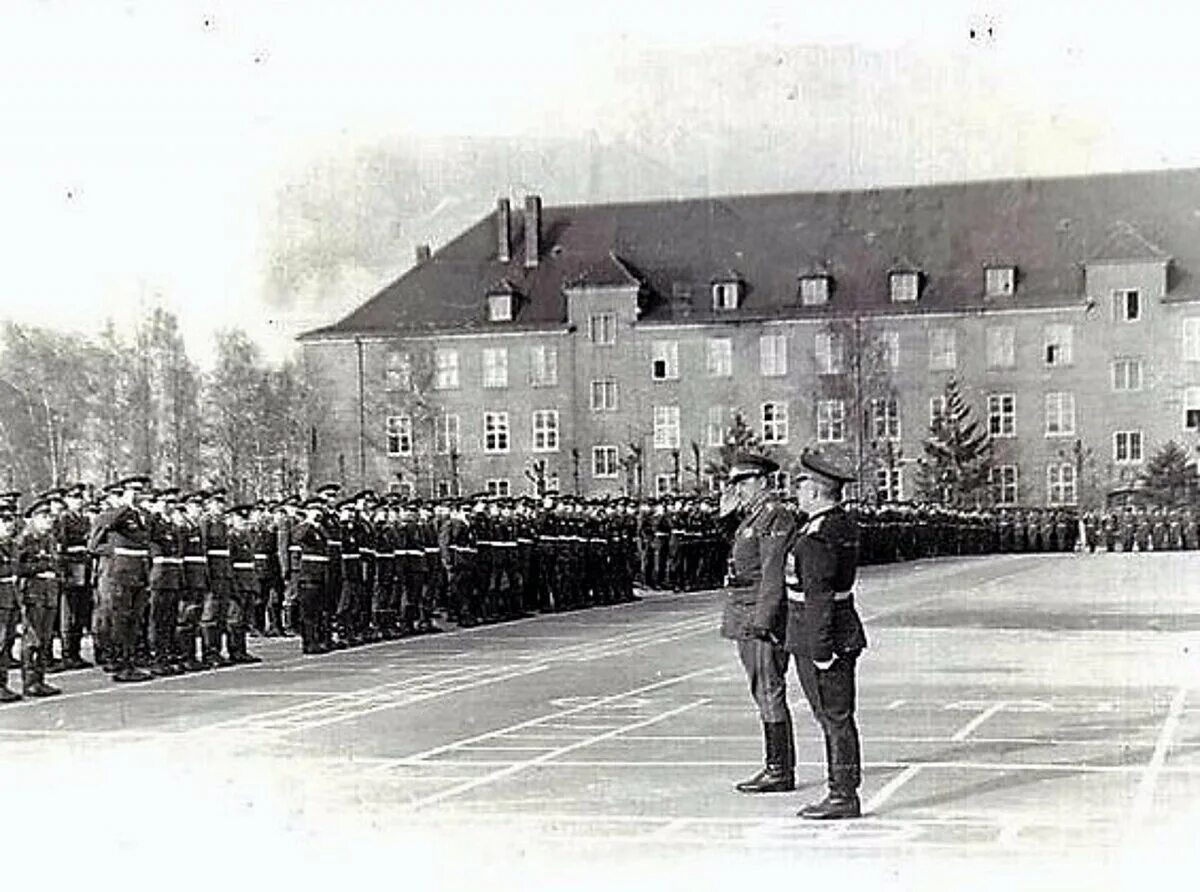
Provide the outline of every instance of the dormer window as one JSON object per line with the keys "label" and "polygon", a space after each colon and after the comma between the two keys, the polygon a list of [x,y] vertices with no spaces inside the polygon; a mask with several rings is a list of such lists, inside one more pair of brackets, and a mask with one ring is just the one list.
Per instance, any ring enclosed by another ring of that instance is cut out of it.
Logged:
{"label": "dormer window", "polygon": [[713,308],[715,311],[736,310],[739,306],[740,301],[741,283],[736,280],[727,280],[714,283],[712,287]]}
{"label": "dormer window", "polygon": [[918,300],[920,284],[920,273],[916,271],[905,271],[893,271],[889,275],[890,298],[893,303],[914,302]]}
{"label": "dormer window", "polygon": [[985,270],[985,297],[1003,297],[1012,296],[1015,292],[1016,275],[1015,267],[1009,266],[987,266]]}
{"label": "dormer window", "polygon": [[494,294],[487,297],[488,322],[508,322],[513,320],[513,299],[511,294]]}
{"label": "dormer window", "polygon": [[807,275],[801,277],[799,290],[800,302],[802,306],[819,306],[828,303],[830,291],[830,277],[826,275]]}

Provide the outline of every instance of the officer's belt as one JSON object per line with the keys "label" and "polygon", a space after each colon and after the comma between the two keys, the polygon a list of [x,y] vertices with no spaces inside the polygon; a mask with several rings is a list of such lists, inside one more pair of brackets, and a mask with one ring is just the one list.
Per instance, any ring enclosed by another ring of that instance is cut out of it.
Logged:
{"label": "officer's belt", "polygon": [[86,545],[79,544],[77,545],[70,545],[66,547],[65,551],[68,553],[81,553],[87,551]]}
{"label": "officer's belt", "polygon": [[58,577],[55,571],[42,571],[35,574],[35,578],[42,579],[54,579]]}
{"label": "officer's belt", "polygon": [[341,557],[345,560],[356,560],[360,559],[360,553],[343,553]]}
{"label": "officer's belt", "polygon": [[156,556],[152,558],[152,562],[154,565],[175,564],[183,565],[184,559],[185,558],[168,556]]}
{"label": "officer's belt", "polygon": [[[789,588],[786,594],[788,600],[797,603],[805,603],[806,599],[805,592]],[[853,591],[846,591],[844,592],[835,592],[832,599],[836,602],[843,602],[850,601],[853,596]]]}
{"label": "officer's belt", "polygon": [[234,569],[249,570],[253,570],[255,566],[253,562],[235,561],[232,565]]}
{"label": "officer's belt", "polygon": [[302,554],[301,560],[304,561],[327,563],[329,560],[329,556],[310,554]]}
{"label": "officer's belt", "polygon": [[255,560],[266,560],[268,556],[266,553],[255,553],[254,556]]}
{"label": "officer's belt", "polygon": [[9,576],[0,577],[0,584],[7,583],[14,583],[17,581],[17,577],[14,575],[7,575]]}
{"label": "officer's belt", "polygon": [[141,549],[135,549],[119,546],[114,546],[113,550],[113,554],[117,556],[123,556],[144,558],[148,556],[148,551]]}
{"label": "officer's belt", "polygon": [[326,544],[331,547],[339,548],[340,549],[342,545],[342,541],[338,540],[328,539]]}
{"label": "officer's belt", "polygon": [[206,558],[201,555],[187,555],[182,558],[185,563],[191,563],[202,564],[206,563]]}
{"label": "officer's belt", "polygon": [[209,549],[206,554],[210,557],[230,557],[230,549]]}
{"label": "officer's belt", "polygon": [[426,546],[423,550],[424,553],[433,553],[435,554],[440,552],[440,548],[433,546]]}

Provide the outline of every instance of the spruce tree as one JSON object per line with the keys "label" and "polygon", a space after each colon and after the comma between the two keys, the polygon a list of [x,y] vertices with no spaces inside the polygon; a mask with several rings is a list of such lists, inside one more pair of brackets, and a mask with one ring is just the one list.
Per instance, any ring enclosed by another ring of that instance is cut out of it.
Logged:
{"label": "spruce tree", "polygon": [[741,412],[737,411],[734,415],[733,422],[724,439],[722,445],[713,451],[712,457],[705,468],[706,472],[713,475],[718,479],[723,479],[727,476],[736,456],[743,454],[749,454],[773,457],[771,447],[763,443],[760,435],[750,426]]}
{"label": "spruce tree", "polygon": [[1158,504],[1173,507],[1190,503],[1196,497],[1198,482],[1196,463],[1190,461],[1187,451],[1174,441],[1168,441],[1148,460],[1139,480],[1146,494]]}
{"label": "spruce tree", "polygon": [[944,410],[932,420],[929,435],[924,444],[924,457],[918,461],[918,493],[922,499],[956,507],[975,507],[987,501],[991,465],[991,443],[986,430],[975,420],[972,408],[962,397],[957,380],[951,377],[947,382],[944,392]]}

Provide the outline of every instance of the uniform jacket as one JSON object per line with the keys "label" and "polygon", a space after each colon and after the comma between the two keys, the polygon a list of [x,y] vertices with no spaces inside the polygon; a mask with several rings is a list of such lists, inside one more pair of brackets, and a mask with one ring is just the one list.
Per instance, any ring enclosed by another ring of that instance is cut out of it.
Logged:
{"label": "uniform jacket", "polygon": [[150,531],[146,517],[139,509],[128,505],[118,505],[100,514],[91,534],[89,550],[100,557],[100,572],[102,577],[117,583],[145,586],[148,576]]}
{"label": "uniform jacket", "polygon": [[784,568],[788,546],[795,527],[794,516],[772,495],[768,494],[750,506],[735,532],[730,553],[731,574],[721,627],[721,636],[734,640],[755,638],[755,629],[766,629],[782,641],[787,615],[784,606]]}
{"label": "uniform jacket", "polygon": [[149,581],[151,587],[159,591],[176,590],[182,588],[183,578],[184,530],[169,516],[156,514],[150,516],[150,545],[151,563]]}
{"label": "uniform jacket", "polygon": [[296,549],[291,553],[290,564],[293,574],[301,584],[312,586],[321,586],[325,584],[327,567],[329,566],[330,552],[324,526],[302,520],[293,525],[290,532],[291,548]]}
{"label": "uniform jacket", "polygon": [[58,515],[55,520],[55,533],[59,540],[62,560],[62,577],[65,584],[76,588],[85,587],[89,584],[90,559],[88,553],[88,544],[90,524],[88,517],[81,512],[67,510]]}
{"label": "uniform jacket", "polygon": [[16,581],[17,561],[16,534],[15,532],[0,537],[0,612],[13,610],[17,603],[16,597],[17,587]]}
{"label": "uniform jacket", "polygon": [[57,538],[52,531],[41,533],[27,528],[17,539],[17,570],[22,604],[52,608],[57,605],[59,590],[59,578],[58,574],[60,557]]}
{"label": "uniform jacket", "polygon": [[858,528],[839,505],[828,510],[814,514],[797,531],[791,546],[791,564],[795,575],[789,574],[789,587],[803,593],[804,601],[789,600],[785,647],[794,654],[824,663],[836,654],[842,655],[861,651],[867,644],[863,628],[852,599],[836,599],[834,595],[851,592],[856,577],[858,558]]}

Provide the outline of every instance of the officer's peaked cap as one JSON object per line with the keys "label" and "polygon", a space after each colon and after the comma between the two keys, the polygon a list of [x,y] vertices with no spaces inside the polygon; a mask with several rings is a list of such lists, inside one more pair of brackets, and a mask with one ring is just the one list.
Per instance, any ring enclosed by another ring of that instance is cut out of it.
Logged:
{"label": "officer's peaked cap", "polygon": [[804,449],[799,460],[801,468],[797,479],[803,479],[807,477],[816,477],[838,483],[849,483],[855,479],[854,473],[840,461],[817,448],[813,447]]}
{"label": "officer's peaked cap", "polygon": [[733,483],[752,477],[769,475],[779,470],[779,466],[777,462],[765,456],[746,453],[740,453],[735,456],[730,468],[728,482]]}

